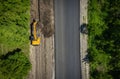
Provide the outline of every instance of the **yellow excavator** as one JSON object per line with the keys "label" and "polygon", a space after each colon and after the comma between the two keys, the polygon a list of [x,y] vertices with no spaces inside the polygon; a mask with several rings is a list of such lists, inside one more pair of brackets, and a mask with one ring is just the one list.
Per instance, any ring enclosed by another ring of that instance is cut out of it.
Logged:
{"label": "yellow excavator", "polygon": [[31,44],[37,46],[35,45],[40,45],[40,37],[37,36],[37,30],[36,26],[37,28],[36,24],[37,26],[37,21],[35,20],[32,25],[32,30],[31,28],[32,32],[31,39]]}

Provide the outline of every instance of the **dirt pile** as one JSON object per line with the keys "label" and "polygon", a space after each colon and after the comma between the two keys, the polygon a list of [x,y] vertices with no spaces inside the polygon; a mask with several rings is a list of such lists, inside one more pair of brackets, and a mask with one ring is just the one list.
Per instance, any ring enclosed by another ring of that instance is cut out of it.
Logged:
{"label": "dirt pile", "polygon": [[52,17],[51,19],[52,11],[52,7],[53,9],[51,1],[52,2],[54,1],[52,0],[42,0],[44,1],[41,0],[42,5],[41,3],[41,10],[40,8],[41,14],[41,22],[43,23],[43,27],[41,31],[42,31],[42,34],[45,35],[43,36],[47,38],[52,36],[54,33],[54,27],[52,23]]}

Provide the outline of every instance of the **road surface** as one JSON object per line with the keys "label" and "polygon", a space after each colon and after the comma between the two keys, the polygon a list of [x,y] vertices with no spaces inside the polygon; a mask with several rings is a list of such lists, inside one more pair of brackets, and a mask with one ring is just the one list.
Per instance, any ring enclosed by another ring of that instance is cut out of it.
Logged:
{"label": "road surface", "polygon": [[79,17],[79,9],[80,7],[79,2],[80,4],[79,0],[55,0],[55,27],[56,25],[55,30],[55,39],[56,45],[55,43],[56,49],[56,56],[55,54],[56,62],[55,60],[56,66],[56,79],[81,79],[81,74],[80,76],[81,71],[79,70],[81,70],[80,63],[80,31],[79,29],[80,25],[79,27],[80,22]]}

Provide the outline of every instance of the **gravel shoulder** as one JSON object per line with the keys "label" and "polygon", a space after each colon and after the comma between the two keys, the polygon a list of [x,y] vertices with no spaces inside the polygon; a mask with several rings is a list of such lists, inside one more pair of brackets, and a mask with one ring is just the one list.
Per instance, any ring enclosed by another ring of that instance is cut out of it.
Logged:
{"label": "gravel shoulder", "polygon": [[[81,59],[81,67],[82,79],[89,79],[89,66],[88,53],[87,49],[88,49],[87,45],[88,45],[87,41],[88,39],[88,35],[86,34],[80,33],[80,52],[81,56],[80,54],[81,58],[80,61]],[[87,9],[88,4],[88,0],[80,0],[80,26],[83,26],[81,25],[86,24],[87,26],[88,22],[87,17],[87,13],[88,7]]]}

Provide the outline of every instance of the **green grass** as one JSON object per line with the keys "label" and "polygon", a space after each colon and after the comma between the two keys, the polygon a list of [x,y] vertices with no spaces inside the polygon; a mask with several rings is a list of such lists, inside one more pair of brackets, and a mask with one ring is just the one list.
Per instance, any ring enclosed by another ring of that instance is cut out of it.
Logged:
{"label": "green grass", "polygon": [[31,64],[28,58],[29,54],[29,37],[30,13],[30,1],[28,0],[0,0],[0,79],[24,79],[28,73],[31,68]]}
{"label": "green grass", "polygon": [[29,48],[28,49],[29,41],[29,27],[30,11],[29,13],[30,9],[30,1],[28,0],[17,0],[11,1],[13,0],[8,0],[2,1],[4,0],[0,0],[0,17],[1,15],[0,20],[0,54],[4,54],[17,48],[19,48],[23,50],[21,51],[29,52],[28,50]]}

